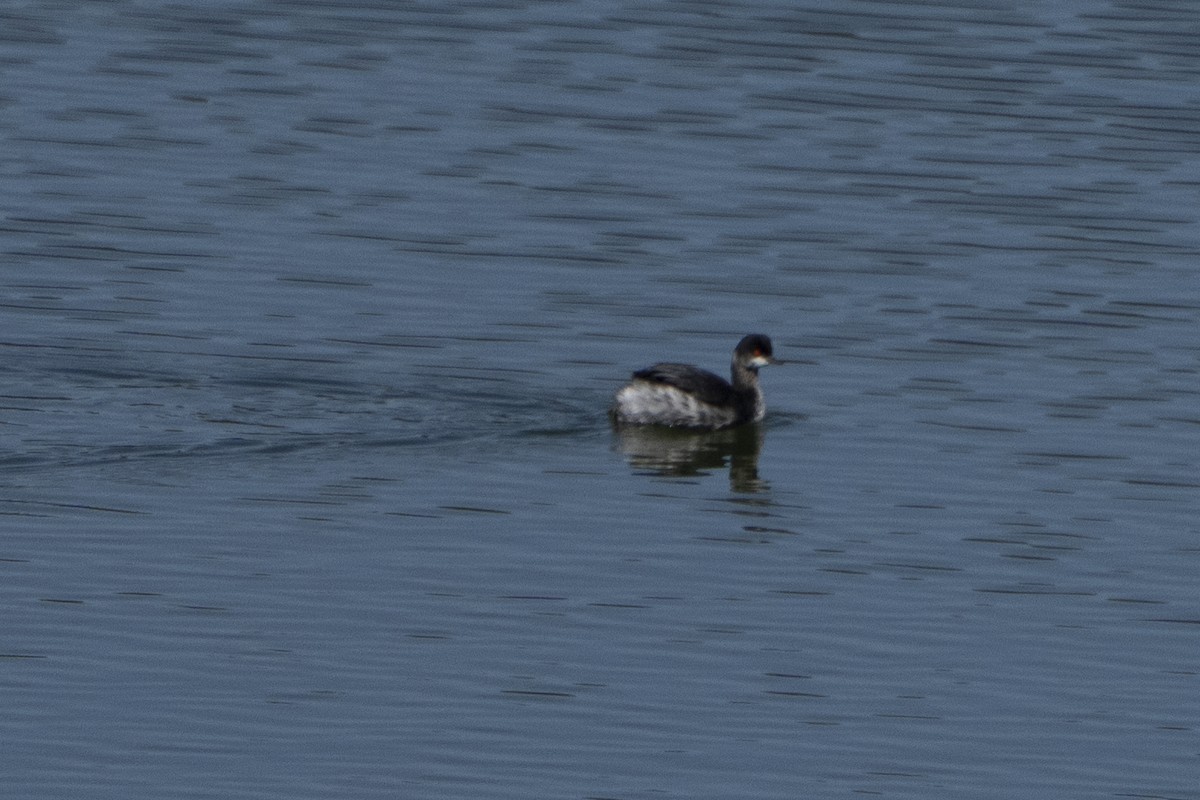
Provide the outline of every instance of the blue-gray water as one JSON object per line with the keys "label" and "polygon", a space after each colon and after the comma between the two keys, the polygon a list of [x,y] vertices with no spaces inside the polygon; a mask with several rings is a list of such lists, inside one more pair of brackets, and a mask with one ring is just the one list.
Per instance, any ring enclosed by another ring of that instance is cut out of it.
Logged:
{"label": "blue-gray water", "polygon": [[[11,798],[998,798],[1200,798],[1200,274],[1200,8],[1167,0],[737,3],[172,3],[149,1],[17,3],[0,12],[0,777]],[[764,427],[711,437],[613,434],[603,410],[631,369],[667,359],[723,370],[738,337],[767,332],[788,364],[763,371],[770,411]]]}

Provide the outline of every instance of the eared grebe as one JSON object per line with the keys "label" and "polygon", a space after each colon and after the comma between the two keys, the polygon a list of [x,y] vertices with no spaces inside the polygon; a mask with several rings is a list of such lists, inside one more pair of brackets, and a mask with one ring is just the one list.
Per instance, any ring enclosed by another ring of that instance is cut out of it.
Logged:
{"label": "eared grebe", "polygon": [[712,373],[694,366],[674,363],[659,363],[633,373],[633,380],[616,393],[611,411],[613,417],[618,423],[649,424],[693,428],[716,429],[751,421],[761,421],[765,414],[765,405],[758,379],[758,368],[774,362],[770,338],[761,334],[752,334],[744,337],[734,349],[731,368],[732,384]]}

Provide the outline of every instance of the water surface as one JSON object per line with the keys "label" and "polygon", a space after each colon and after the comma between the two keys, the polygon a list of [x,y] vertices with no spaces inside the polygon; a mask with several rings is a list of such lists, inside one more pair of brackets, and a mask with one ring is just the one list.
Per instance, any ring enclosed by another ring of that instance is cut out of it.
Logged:
{"label": "water surface", "polygon": [[[0,320],[0,602],[6,624],[0,642],[0,771],[12,797],[797,798],[1199,797],[1197,372],[1200,59],[1190,7],[1155,2],[842,3],[270,4],[56,3],[7,10],[0,26]],[[711,436],[614,433],[603,411],[630,370],[666,359],[722,371],[738,337],[767,332],[790,364],[763,371],[770,412],[763,426]]]}

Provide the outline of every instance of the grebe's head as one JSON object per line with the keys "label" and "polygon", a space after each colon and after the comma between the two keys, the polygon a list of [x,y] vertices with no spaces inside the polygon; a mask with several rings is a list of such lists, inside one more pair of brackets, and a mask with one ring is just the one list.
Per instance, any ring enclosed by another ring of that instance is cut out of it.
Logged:
{"label": "grebe's head", "polygon": [[771,340],[764,334],[751,334],[744,337],[735,348],[734,355],[735,361],[750,369],[757,369],[768,364],[777,363],[773,356],[773,350]]}

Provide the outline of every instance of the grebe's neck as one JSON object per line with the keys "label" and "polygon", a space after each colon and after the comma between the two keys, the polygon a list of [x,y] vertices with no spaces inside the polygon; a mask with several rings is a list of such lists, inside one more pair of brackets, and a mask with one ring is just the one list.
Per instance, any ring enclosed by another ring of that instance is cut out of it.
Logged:
{"label": "grebe's neck", "polygon": [[744,420],[759,422],[765,417],[765,402],[758,378],[758,369],[741,362],[735,359],[731,365],[732,383],[735,396],[735,402],[739,407],[739,412]]}
{"label": "grebe's neck", "polygon": [[735,358],[731,365],[731,370],[732,384],[735,389],[759,391],[758,372],[757,368],[749,366]]}

